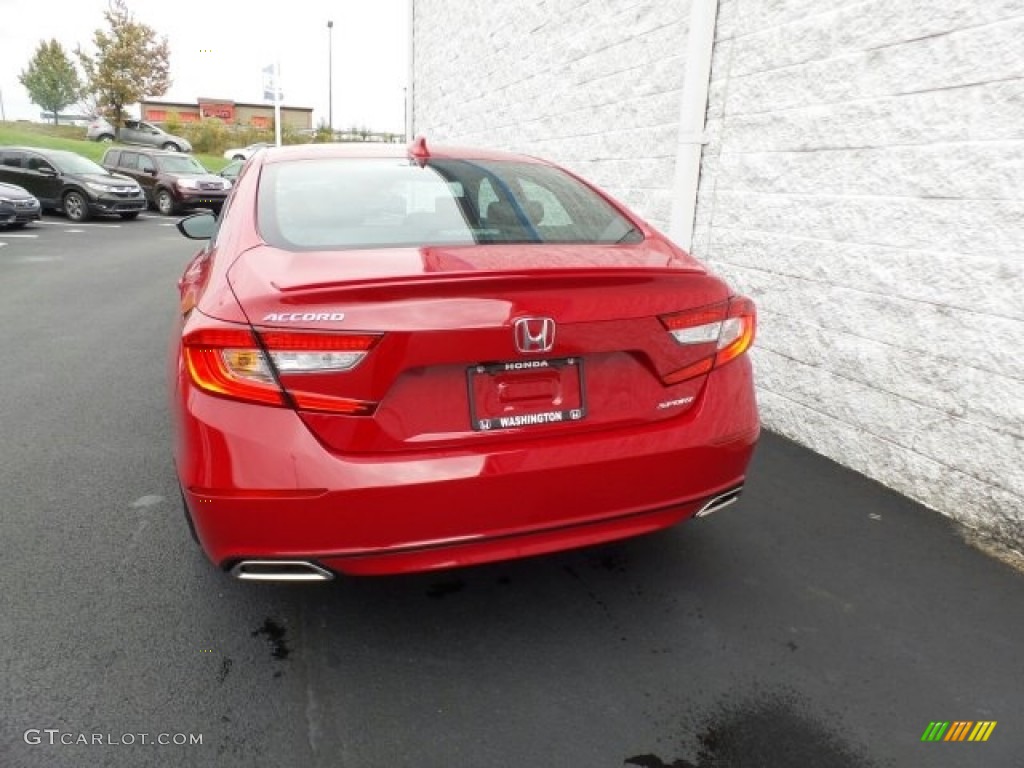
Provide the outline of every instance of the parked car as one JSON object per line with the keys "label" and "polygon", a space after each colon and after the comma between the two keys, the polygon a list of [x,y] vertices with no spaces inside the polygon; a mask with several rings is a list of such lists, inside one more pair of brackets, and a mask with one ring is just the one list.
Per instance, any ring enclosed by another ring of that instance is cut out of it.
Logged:
{"label": "parked car", "polygon": [[12,184],[0,183],[0,228],[20,228],[31,222],[41,219],[41,207],[39,201],[24,188]]}
{"label": "parked car", "polygon": [[164,215],[175,215],[186,209],[204,207],[219,211],[231,187],[231,182],[212,174],[193,157],[177,153],[143,149],[111,148],[104,153],[102,165],[109,170],[135,179],[143,188],[149,204]]}
{"label": "parked car", "polygon": [[245,163],[245,160],[234,160],[223,168],[222,168],[218,175],[228,180],[233,184],[237,179]]}
{"label": "parked car", "polygon": [[755,306],[640,218],[567,171],[535,158],[495,152],[432,148],[421,138],[407,148],[391,144],[313,144],[267,149],[250,159],[219,219],[208,213],[182,219],[177,226],[187,238],[214,238],[189,263],[182,278],[169,366],[176,471],[193,531],[211,561],[242,579],[323,580],[336,573],[377,574],[431,570],[533,555],[634,536],[714,511],[737,499],[760,430],[748,350],[755,333]]}
{"label": "parked car", "polygon": [[167,133],[162,129],[150,123],[136,120],[125,120],[122,128],[116,131],[110,123],[102,118],[97,118],[88,125],[86,135],[88,139],[97,141],[108,142],[116,140],[126,144],[147,146],[160,148],[166,151],[185,152],[192,152],[192,146],[187,139]]}
{"label": "parked car", "polygon": [[38,199],[43,209],[62,210],[71,221],[83,221],[95,214],[116,214],[125,219],[135,219],[146,206],[145,198],[139,185],[131,178],[109,172],[91,160],[69,151],[36,148],[0,146],[0,181],[22,187]]}
{"label": "parked car", "polygon": [[242,148],[234,148],[226,150],[222,157],[233,160],[247,160],[254,154],[261,149],[267,148],[275,145],[264,142],[258,142]]}

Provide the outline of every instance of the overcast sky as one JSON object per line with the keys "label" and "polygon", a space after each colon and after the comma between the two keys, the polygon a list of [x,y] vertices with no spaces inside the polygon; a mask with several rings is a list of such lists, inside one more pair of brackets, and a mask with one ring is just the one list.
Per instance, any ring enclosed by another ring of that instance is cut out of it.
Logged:
{"label": "overcast sky", "polygon": [[[340,2],[336,0],[271,0],[265,4],[225,2],[214,0],[127,0],[134,17],[169,38],[173,85],[161,100],[194,102],[198,96],[246,102],[262,102],[261,68],[273,62],[275,49],[280,51],[284,105],[314,108],[314,125],[328,114],[328,20],[333,20],[333,121],[336,128],[365,125],[374,130],[403,132],[403,89],[406,85],[408,54],[407,0],[373,0],[369,2]],[[18,79],[41,39],[55,38],[71,53],[78,43],[90,51],[94,29],[105,25],[106,0],[0,0],[0,90],[7,119],[39,119],[40,108],[32,103]]]}

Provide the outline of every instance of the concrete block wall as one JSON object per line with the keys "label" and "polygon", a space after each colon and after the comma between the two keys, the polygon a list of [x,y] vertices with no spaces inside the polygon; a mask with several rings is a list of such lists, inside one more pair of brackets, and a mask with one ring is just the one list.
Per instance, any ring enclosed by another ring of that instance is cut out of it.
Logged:
{"label": "concrete block wall", "polygon": [[762,323],[755,358],[763,420],[769,427],[1024,552],[1024,300],[1024,5],[1024,1],[722,0],[717,36],[693,251],[757,301]]}
{"label": "concrete block wall", "polygon": [[[769,427],[1024,552],[1024,320],[1024,44],[1024,0],[720,0],[693,251],[759,303],[761,326],[754,357],[764,424]],[[562,0],[508,5],[450,0],[415,0],[415,127],[437,140],[511,149],[551,157],[595,181],[664,230],[668,226],[689,0]]]}

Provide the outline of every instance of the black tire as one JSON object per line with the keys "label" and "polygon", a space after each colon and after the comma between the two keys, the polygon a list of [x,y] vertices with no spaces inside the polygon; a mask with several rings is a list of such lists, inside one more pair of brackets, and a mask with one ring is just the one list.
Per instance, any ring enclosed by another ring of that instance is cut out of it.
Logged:
{"label": "black tire", "polygon": [[177,152],[181,151],[177,145],[171,142],[167,142],[162,145],[162,149],[166,151],[172,151]]}
{"label": "black tire", "polygon": [[113,142],[115,137],[111,134],[102,134],[96,138],[99,142],[108,143]]}
{"label": "black tire", "polygon": [[83,222],[90,218],[90,214],[88,206],[88,202],[84,194],[73,190],[66,193],[63,198],[63,210],[68,219],[75,222]]}
{"label": "black tire", "polygon": [[156,194],[155,201],[157,209],[162,215],[169,216],[175,215],[178,211],[178,207],[168,189],[159,189]]}
{"label": "black tire", "polygon": [[15,222],[5,225],[11,229],[20,229],[26,226],[27,222]]}
{"label": "black tire", "polygon": [[133,220],[137,219],[140,213],[139,211],[132,211],[130,212],[124,212],[119,214],[122,219],[127,220]]}
{"label": "black tire", "polygon": [[246,159],[243,155],[239,154],[237,154],[233,156],[232,160],[239,160],[243,161]]}

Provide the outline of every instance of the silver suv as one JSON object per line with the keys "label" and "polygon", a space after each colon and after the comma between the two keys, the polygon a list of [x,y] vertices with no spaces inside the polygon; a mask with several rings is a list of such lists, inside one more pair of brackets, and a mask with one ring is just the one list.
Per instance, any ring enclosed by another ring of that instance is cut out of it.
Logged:
{"label": "silver suv", "polygon": [[122,143],[156,147],[167,151],[192,152],[192,145],[184,138],[170,134],[150,123],[136,120],[125,120],[124,125],[116,134],[112,125],[103,118],[97,118],[89,124],[86,135],[88,139],[96,141],[109,142],[116,139]]}

